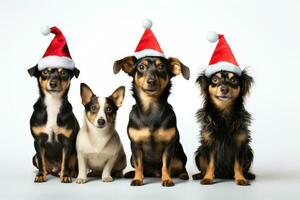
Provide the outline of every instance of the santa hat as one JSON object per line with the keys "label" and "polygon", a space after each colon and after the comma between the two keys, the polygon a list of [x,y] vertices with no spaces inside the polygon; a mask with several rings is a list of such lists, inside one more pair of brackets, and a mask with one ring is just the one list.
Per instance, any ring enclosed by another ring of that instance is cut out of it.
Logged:
{"label": "santa hat", "polygon": [[143,22],[143,27],[146,29],[135,50],[134,55],[137,59],[147,56],[154,56],[165,57],[163,52],[156,38],[151,30],[152,25],[152,21],[149,19],[145,19]]}
{"label": "santa hat", "polygon": [[60,30],[56,27],[55,26],[50,28],[47,26],[42,26],[40,30],[43,35],[47,35],[51,33],[55,34],[55,36],[50,44],[47,49],[43,56],[38,63],[38,70],[41,71],[45,69],[46,68],[56,68],[61,67],[67,69],[74,69],[75,65],[70,54],[66,40],[64,36]]}
{"label": "santa hat", "polygon": [[207,37],[208,41],[213,42],[219,41],[214,51],[208,66],[207,66],[205,70],[205,74],[208,78],[209,77],[213,74],[219,71],[227,71],[232,72],[240,76],[242,72],[232,52],[230,47],[226,41],[224,35],[222,35],[212,31],[208,33]]}

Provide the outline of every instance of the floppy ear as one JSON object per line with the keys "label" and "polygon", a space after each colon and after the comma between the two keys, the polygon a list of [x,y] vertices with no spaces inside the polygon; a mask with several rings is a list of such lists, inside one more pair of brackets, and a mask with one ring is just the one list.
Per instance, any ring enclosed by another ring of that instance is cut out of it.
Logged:
{"label": "floppy ear", "polygon": [[38,75],[38,69],[36,64],[35,66],[30,68],[27,70],[30,76],[32,77],[33,76],[37,77]]}
{"label": "floppy ear", "polygon": [[135,69],[134,68],[134,64],[136,63],[137,59],[133,56],[130,56],[126,57],[120,60],[115,61],[113,66],[113,70],[114,74],[117,74],[121,69],[126,73],[130,75],[132,75]]}
{"label": "floppy ear", "polygon": [[80,70],[75,67],[74,67],[73,71],[73,75],[77,78],[79,77],[80,71]]}
{"label": "floppy ear", "polygon": [[189,68],[180,62],[179,59],[171,57],[169,58],[168,58],[171,69],[172,74],[175,76],[181,74],[182,74],[185,79],[188,80],[189,80],[190,75],[190,71]]}
{"label": "floppy ear", "polygon": [[196,82],[197,83],[200,85],[201,93],[204,97],[207,97],[208,95],[208,91],[207,89],[209,85],[209,78],[206,77],[204,72],[200,74],[197,79]]}
{"label": "floppy ear", "polygon": [[122,104],[125,94],[125,86],[121,86],[115,90],[110,97],[111,97],[117,107],[120,107]]}
{"label": "floppy ear", "polygon": [[254,82],[253,78],[252,77],[248,75],[247,71],[244,69],[242,72],[240,79],[241,81],[241,95],[244,96],[248,95],[250,93],[250,89],[252,85]]}
{"label": "floppy ear", "polygon": [[89,86],[84,83],[81,83],[80,88],[80,94],[82,99],[82,103],[85,107],[91,100],[91,99],[94,95],[92,91],[89,87]]}

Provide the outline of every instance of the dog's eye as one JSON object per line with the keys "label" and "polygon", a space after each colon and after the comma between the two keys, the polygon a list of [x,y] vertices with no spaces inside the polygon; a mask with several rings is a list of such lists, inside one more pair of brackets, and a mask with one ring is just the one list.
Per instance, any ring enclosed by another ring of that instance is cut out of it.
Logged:
{"label": "dog's eye", "polygon": [[111,107],[107,107],[105,110],[105,112],[109,114],[112,113],[112,108]]}
{"label": "dog's eye", "polygon": [[61,70],[60,73],[60,75],[65,76],[66,75],[66,71],[65,70]]}
{"label": "dog's eye", "polygon": [[42,75],[47,76],[49,75],[50,71],[48,69],[44,69],[46,70],[42,71]]}
{"label": "dog's eye", "polygon": [[92,105],[90,108],[91,112],[94,112],[92,113],[97,112],[97,106],[96,105]]}
{"label": "dog's eye", "polygon": [[161,72],[162,71],[166,68],[162,65],[159,65],[158,68]]}
{"label": "dog's eye", "polygon": [[138,66],[138,68],[140,71],[144,71],[145,70],[145,66],[142,64]]}
{"label": "dog's eye", "polygon": [[238,80],[236,77],[232,77],[230,81],[232,82],[230,83],[237,84]]}
{"label": "dog's eye", "polygon": [[211,80],[213,84],[218,84],[219,80],[218,77],[215,76],[211,78],[213,79]]}

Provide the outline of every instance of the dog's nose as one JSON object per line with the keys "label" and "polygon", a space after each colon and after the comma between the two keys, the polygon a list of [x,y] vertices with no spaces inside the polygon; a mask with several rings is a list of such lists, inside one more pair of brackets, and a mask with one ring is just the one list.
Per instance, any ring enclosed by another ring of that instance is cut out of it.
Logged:
{"label": "dog's nose", "polygon": [[148,86],[155,86],[156,82],[155,78],[151,78],[147,80]]}
{"label": "dog's nose", "polygon": [[229,88],[226,86],[221,86],[220,91],[221,89],[222,94],[227,94],[229,92]]}
{"label": "dog's nose", "polygon": [[51,80],[50,83],[50,87],[52,88],[56,88],[58,85],[58,81],[54,80]]}
{"label": "dog's nose", "polygon": [[105,125],[105,120],[102,118],[101,118],[97,120],[98,125],[101,126]]}

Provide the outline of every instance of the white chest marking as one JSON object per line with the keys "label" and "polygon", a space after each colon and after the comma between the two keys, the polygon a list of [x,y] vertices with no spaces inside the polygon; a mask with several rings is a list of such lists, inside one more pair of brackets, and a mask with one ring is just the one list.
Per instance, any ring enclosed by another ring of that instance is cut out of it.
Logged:
{"label": "white chest marking", "polygon": [[[52,142],[53,134],[54,132],[55,133],[58,127],[57,124],[57,118],[62,102],[61,98],[58,96],[47,94],[45,96],[45,102],[47,114],[47,116],[46,131],[45,131],[48,135],[48,142]],[[55,138],[55,140],[57,139],[57,135],[55,134],[54,133]]]}

